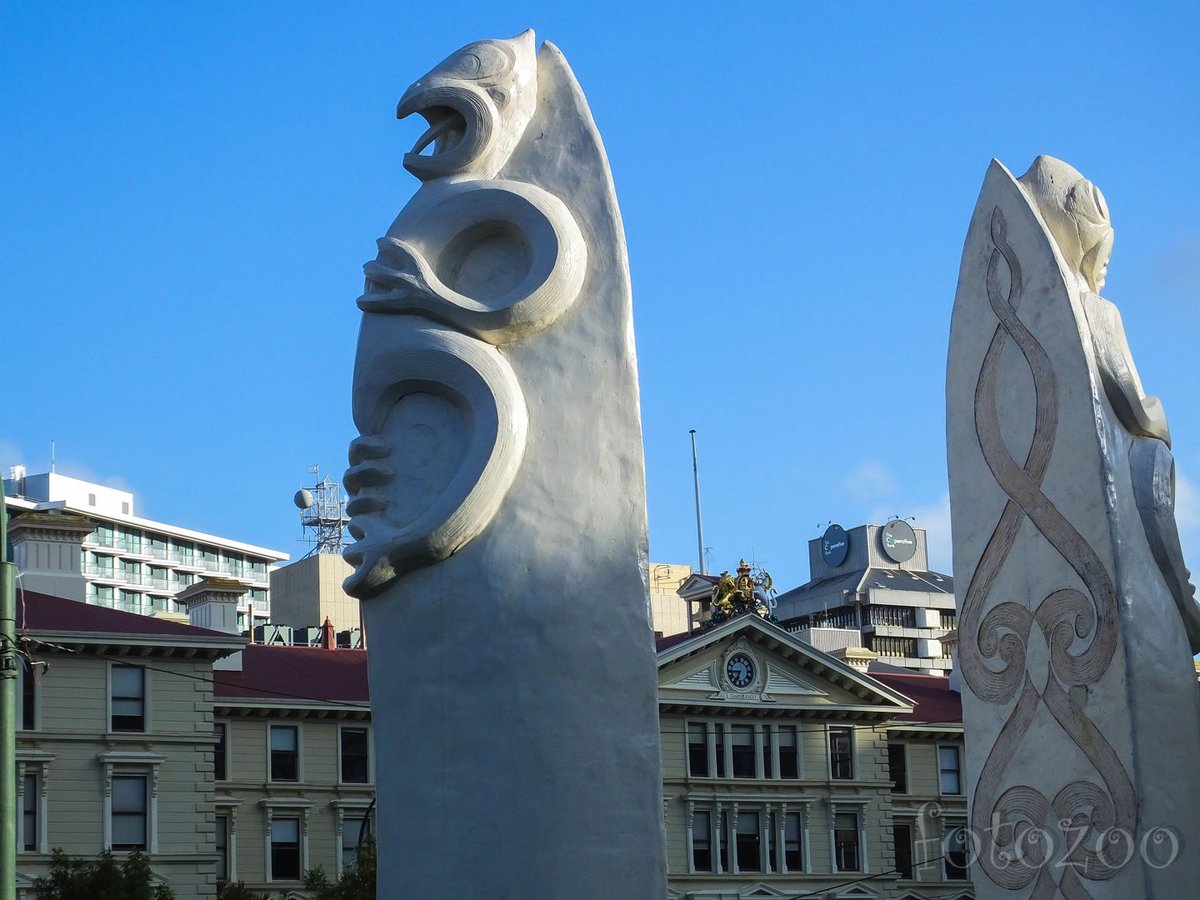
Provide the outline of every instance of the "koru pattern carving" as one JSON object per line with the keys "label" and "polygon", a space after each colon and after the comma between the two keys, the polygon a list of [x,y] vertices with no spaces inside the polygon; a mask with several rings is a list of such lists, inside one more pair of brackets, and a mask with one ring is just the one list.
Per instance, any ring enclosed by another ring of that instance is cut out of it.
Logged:
{"label": "koru pattern carving", "polygon": [[500,348],[547,328],[567,311],[580,294],[587,270],[588,247],[565,201],[541,185],[502,176],[513,153],[541,134],[525,134],[538,119],[538,65],[531,31],[510,40],[479,41],[462,48],[413,84],[399,103],[398,115],[421,114],[431,125],[405,158],[405,166],[424,183],[378,244],[378,257],[365,265],[365,290],[357,302],[364,313],[354,380],[354,417],[361,436],[352,443],[345,481],[353,543],[344,556],[356,568],[345,589],[361,599],[379,594],[401,575],[450,556],[478,535],[491,522],[512,485],[524,457],[530,417],[519,380]]}
{"label": "koru pattern carving", "polygon": [[[964,680],[982,701],[999,705],[1017,699],[980,773],[972,805],[972,828],[979,871],[998,885],[1015,891],[1033,884],[1030,898],[1082,900],[1091,897],[1083,882],[1111,879],[1132,859],[1138,806],[1130,775],[1112,747],[1073,696],[1071,689],[1091,686],[1107,671],[1118,641],[1117,591],[1111,576],[1090,544],[1040,488],[1054,450],[1058,418],[1058,392],[1053,362],[1019,315],[1023,286],[1021,262],[1007,240],[1007,225],[1001,208],[994,207],[990,220],[991,253],[986,276],[987,297],[998,322],[984,358],[974,394],[975,429],[986,464],[1008,498],[964,595],[960,617],[960,661]],[[1086,758],[1096,777],[1066,782],[1051,799],[1033,787],[1020,785],[1001,790],[1005,773],[1036,714],[1043,706]],[[993,587],[1026,521],[1075,572],[1086,589],[1064,585],[1050,592],[1032,609],[1021,603],[1003,600],[990,605]],[[1032,376],[1036,399],[1033,436],[1025,461],[1013,459],[1003,439],[997,405],[997,383],[1002,355],[1011,342],[1019,350]],[[1036,624],[1049,649],[1049,671],[1044,685],[1037,685],[1027,666],[1028,641]],[[1048,860],[1045,832],[1057,826],[1067,835],[1067,845]],[[1007,271],[1008,291],[1003,290],[1002,266]],[[1072,650],[1079,640],[1087,641],[1081,650]]]}

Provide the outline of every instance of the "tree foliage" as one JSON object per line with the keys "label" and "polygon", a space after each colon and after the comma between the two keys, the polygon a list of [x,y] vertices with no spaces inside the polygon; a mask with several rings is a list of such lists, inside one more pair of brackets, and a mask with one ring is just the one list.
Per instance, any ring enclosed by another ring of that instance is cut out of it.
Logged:
{"label": "tree foliage", "polygon": [[217,900],[269,900],[269,894],[258,893],[246,887],[243,881],[236,882],[219,881],[217,887]]}
{"label": "tree foliage", "polygon": [[303,878],[306,890],[313,891],[313,900],[375,900],[377,867],[376,846],[374,836],[368,836],[358,849],[355,862],[347,867],[338,881],[332,882],[322,867],[308,870]]}
{"label": "tree foliage", "polygon": [[154,886],[148,858],[140,852],[134,852],[119,864],[111,852],[105,851],[99,858],[73,859],[57,847],[52,853],[48,875],[36,879],[33,887],[37,900],[135,900],[176,900],[173,891],[165,885]]}

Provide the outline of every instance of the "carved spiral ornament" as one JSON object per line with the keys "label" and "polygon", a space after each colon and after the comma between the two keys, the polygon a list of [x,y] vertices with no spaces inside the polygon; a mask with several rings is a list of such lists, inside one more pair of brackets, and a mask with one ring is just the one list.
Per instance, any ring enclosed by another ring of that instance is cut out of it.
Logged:
{"label": "carved spiral ornament", "polygon": [[[1058,423],[1058,389],[1053,363],[1019,313],[1024,284],[1020,260],[1008,242],[1006,217],[997,205],[990,216],[991,253],[985,280],[990,307],[998,322],[986,352],[974,393],[974,423],[984,460],[1008,499],[966,589],[960,615],[962,676],[971,689],[982,701],[999,705],[1015,701],[981,771],[971,810],[978,866],[995,884],[1014,891],[1033,884],[1032,899],[1045,900],[1059,896],[1076,900],[1092,897],[1080,879],[1100,881],[1112,878],[1127,864],[1131,855],[1121,841],[1132,841],[1137,819],[1135,792],[1127,769],[1070,690],[1095,684],[1106,673],[1118,643],[1117,592],[1112,578],[1094,549],[1041,489],[1053,453]],[[1026,733],[1043,707],[1087,759],[1096,779],[1076,779],[1062,786],[1052,799],[1026,784],[1001,790],[1005,772],[1018,756],[1028,764],[1029,750],[1021,751]],[[1073,569],[1085,589],[1065,584],[1046,595],[1032,610],[1022,603],[1003,599],[987,608],[995,585],[1023,528],[1031,527]],[[1035,402],[1033,435],[1023,463],[1012,456],[1002,436],[998,404],[1001,358],[1011,341],[1032,374]],[[1047,644],[1049,663],[1045,684],[1039,688],[1027,664],[1030,637],[1035,624]],[[1048,861],[1048,836],[1055,827],[1067,834],[1067,848]]]}
{"label": "carved spiral ornament", "polygon": [[524,178],[503,177],[510,156],[522,141],[537,105],[537,64],[531,31],[510,40],[473,42],[442,62],[406,91],[397,111],[402,116],[419,112],[431,125],[404,162],[424,183],[377,244],[378,256],[364,265],[365,288],[357,303],[364,313],[354,380],[354,416],[360,435],[350,446],[350,467],[345,476],[352,544],[343,555],[356,568],[344,587],[360,599],[376,596],[402,575],[450,557],[483,531],[496,515],[522,465],[529,427],[527,404],[514,367],[503,349],[554,324],[580,296],[587,270],[588,251],[582,232],[563,198]]}

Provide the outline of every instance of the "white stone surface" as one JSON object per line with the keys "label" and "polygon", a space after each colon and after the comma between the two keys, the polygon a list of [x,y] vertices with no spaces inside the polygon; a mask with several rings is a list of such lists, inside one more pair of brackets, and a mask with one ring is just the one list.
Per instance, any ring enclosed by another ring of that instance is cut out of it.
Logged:
{"label": "white stone surface", "polygon": [[1101,192],[1064,163],[1042,156],[1019,182],[997,161],[987,173],[964,248],[951,332],[947,382],[947,423],[956,588],[959,596],[958,653],[963,685],[971,827],[980,857],[972,872],[978,898],[1175,898],[1193,896],[1200,871],[1200,817],[1194,768],[1183,761],[1200,758],[1200,708],[1186,620],[1192,614],[1181,557],[1171,558],[1168,433],[1161,406],[1141,390],[1115,307],[1100,297],[1113,237]]}
{"label": "white stone surface", "polygon": [[346,588],[361,598],[369,642],[378,788],[381,897],[662,899],[666,892],[655,664],[647,606],[644,477],[630,290],[623,231],[604,150],[582,93],[562,55],[548,43],[535,55],[531,31],[515,39],[472,43],[408,89],[398,112],[423,114],[431,126],[404,162],[424,183],[381,241],[379,257],[368,265],[354,392],[356,439],[346,480],[355,543],[346,554],[358,569]]}

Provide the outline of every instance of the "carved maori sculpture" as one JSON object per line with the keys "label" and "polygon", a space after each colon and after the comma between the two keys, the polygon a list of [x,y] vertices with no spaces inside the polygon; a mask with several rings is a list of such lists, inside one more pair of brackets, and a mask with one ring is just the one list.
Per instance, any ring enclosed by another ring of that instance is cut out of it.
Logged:
{"label": "carved maori sculpture", "polygon": [[345,589],[361,599],[372,650],[370,662],[379,801],[380,897],[615,896],[658,900],[665,892],[655,668],[647,610],[644,481],[630,294],[623,234],[606,157],[582,93],[560,52],[527,32],[513,39],[473,42],[442,62],[403,94],[397,115],[419,114],[430,124],[403,163],[422,183],[367,262],[352,408],[360,436],[351,444],[346,483],[354,542],[345,555],[356,568]]}
{"label": "carved maori sculpture", "polygon": [[1041,156],[1018,182],[996,161],[987,174],[965,245],[952,325],[947,382],[948,444],[956,581],[959,587],[959,658],[963,683],[975,883],[979,898],[1168,898],[1188,895],[1200,871],[1194,777],[1182,776],[1178,761],[1200,754],[1200,710],[1191,659],[1200,621],[1175,531],[1168,431],[1160,403],[1143,392],[1115,306],[1100,297],[1113,237],[1104,196],[1073,168]]}

